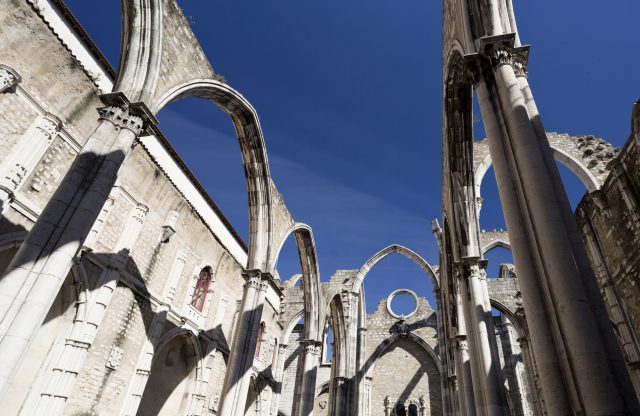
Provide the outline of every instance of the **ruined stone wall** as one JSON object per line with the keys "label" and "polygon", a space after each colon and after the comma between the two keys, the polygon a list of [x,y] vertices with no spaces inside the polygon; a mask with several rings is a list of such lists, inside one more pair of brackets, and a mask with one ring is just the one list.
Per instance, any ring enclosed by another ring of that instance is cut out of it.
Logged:
{"label": "ruined stone wall", "polygon": [[[638,353],[638,337],[640,333],[640,304],[637,300],[640,296],[640,287],[638,281],[640,274],[640,152],[637,141],[632,136],[612,164],[612,171],[599,191],[586,194],[578,206],[575,215],[593,268],[607,307],[610,317],[616,328],[616,332],[629,366],[634,369],[640,363]],[[640,388],[636,381],[636,390]]]}
{"label": "ruined stone wall", "polygon": [[[386,307],[386,298],[379,302],[375,312],[367,316],[365,368],[371,367],[369,374],[371,381],[370,403],[371,415],[383,414],[385,407],[385,397],[392,407],[398,402],[407,404],[414,403],[424,410],[424,415],[442,415],[442,405],[440,375],[437,364],[431,355],[411,337],[400,335],[388,345],[384,344],[387,339],[401,332],[398,319],[390,315]],[[425,298],[419,297],[417,313],[405,320],[409,333],[420,338],[434,350],[437,351],[437,326],[435,313]],[[384,347],[384,352],[379,356],[380,349]]]}
{"label": "ruined stone wall", "polygon": [[[90,243],[78,263],[86,282],[77,292],[87,294],[79,303],[92,316],[104,306],[104,315],[83,359],[79,362],[71,393],[66,400],[63,414],[119,414],[131,393],[132,385],[150,343],[166,342],[175,331],[184,330],[196,336],[204,380],[202,413],[215,409],[220,396],[240,300],[243,293],[242,265],[207,224],[146,148],[138,143],[127,156],[101,217],[94,227],[96,239]],[[21,77],[20,82],[0,93],[0,174],[3,187],[16,159],[15,150],[24,144],[28,150],[40,142],[42,149],[5,202],[0,220],[0,239],[7,249],[2,258],[3,271],[15,251],[10,245],[20,243],[54,192],[88,137],[97,125],[100,91],[93,77],[72,54],[69,49],[27,1],[9,0],[0,2],[0,64],[13,68]],[[263,313],[266,331],[261,353],[254,366],[257,372],[271,367],[275,340],[281,336],[279,295],[270,289]],[[206,60],[188,26],[174,36],[166,36],[165,54],[176,48],[193,48],[194,60]],[[206,266],[211,267],[213,276],[202,312],[193,308],[190,302],[198,273]],[[130,230],[129,219],[137,217],[142,228],[127,252],[122,253],[125,262],[121,269],[115,264],[119,242]],[[105,275],[118,270],[112,292],[105,298]],[[166,1],[165,13],[179,20],[184,18],[175,9],[175,1]],[[163,242],[163,232],[170,218],[178,218],[172,226],[176,232]],[[65,327],[65,333],[58,334],[56,347],[63,346],[70,334],[70,327]],[[183,266],[178,276],[171,275],[177,261],[183,261]],[[21,152],[25,163],[30,155]],[[120,356],[111,363],[114,351]]]}

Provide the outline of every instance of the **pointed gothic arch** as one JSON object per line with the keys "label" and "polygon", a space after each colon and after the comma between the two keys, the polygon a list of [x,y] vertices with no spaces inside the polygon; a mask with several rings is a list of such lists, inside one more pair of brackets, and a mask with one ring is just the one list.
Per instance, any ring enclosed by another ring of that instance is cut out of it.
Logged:
{"label": "pointed gothic arch", "polygon": [[413,251],[399,244],[392,244],[372,256],[358,271],[353,281],[351,291],[360,294],[364,280],[369,272],[376,264],[390,255],[396,253],[405,257],[413,262],[424,271],[426,275],[430,278],[433,286],[433,290],[436,291],[439,287],[439,282],[435,272],[429,263],[416,253]]}
{"label": "pointed gothic arch", "polygon": [[265,143],[257,112],[243,96],[231,87],[216,80],[210,79],[198,79],[181,84],[166,92],[150,110],[155,114],[170,103],[184,98],[195,97],[206,99],[219,107],[230,116],[235,127],[242,155],[247,186],[249,207],[249,257],[246,269],[268,270],[269,254],[273,249],[272,190],[272,184]]}
{"label": "pointed gothic arch", "polygon": [[[319,341],[321,340],[322,333],[322,313],[320,299],[320,275],[317,255],[313,233],[311,227],[302,223],[295,223],[287,232],[282,239],[270,262],[270,266],[269,270],[274,273],[276,269],[276,265],[285,242],[292,233],[295,237],[302,272],[300,277],[302,283],[304,306],[305,339]],[[296,283],[293,281],[291,287]]]}

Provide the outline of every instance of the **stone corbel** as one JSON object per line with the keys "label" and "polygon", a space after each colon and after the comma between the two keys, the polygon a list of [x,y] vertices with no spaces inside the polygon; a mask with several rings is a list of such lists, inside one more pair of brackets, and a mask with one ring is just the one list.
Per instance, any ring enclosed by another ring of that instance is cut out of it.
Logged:
{"label": "stone corbel", "polygon": [[4,64],[0,64],[0,93],[1,93],[13,87],[22,81],[21,76],[12,68]]}
{"label": "stone corbel", "polygon": [[594,203],[607,219],[612,219],[612,213],[605,194],[599,190],[591,193],[592,198]]}

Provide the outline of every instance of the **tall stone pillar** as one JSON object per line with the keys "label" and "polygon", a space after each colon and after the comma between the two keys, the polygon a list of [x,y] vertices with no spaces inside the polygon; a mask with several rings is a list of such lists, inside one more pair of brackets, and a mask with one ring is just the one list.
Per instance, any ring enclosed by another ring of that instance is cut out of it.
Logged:
{"label": "tall stone pillar", "polygon": [[302,342],[304,347],[303,352],[304,355],[303,360],[301,384],[302,387],[300,396],[300,400],[296,408],[298,409],[297,416],[308,416],[312,414],[314,405],[315,397],[316,378],[322,350],[322,342],[314,340],[303,340]]}
{"label": "tall stone pillar", "polygon": [[131,104],[122,93],[113,93],[102,96],[106,107],[99,110],[100,117],[98,126],[83,148],[13,259],[0,283],[0,354],[3,358],[0,368],[0,395],[4,394],[22,358],[22,351],[26,350],[49,310],[81,247],[105,202],[117,178],[118,171],[131,147],[146,123],[154,120],[142,103]]}
{"label": "tall stone pillar", "polygon": [[474,381],[474,390],[482,395],[483,401],[479,403],[477,394],[475,398],[476,413],[480,415],[490,415],[501,416],[507,414],[499,374],[499,359],[496,354],[497,349],[490,344],[495,341],[493,325],[491,317],[491,309],[487,310],[487,303],[488,295],[486,286],[482,282],[483,277],[482,273],[487,261],[476,258],[463,259],[464,277],[468,291],[469,321],[472,325],[473,341],[472,347],[475,359],[471,361],[471,365],[476,367]]}
{"label": "tall stone pillar", "polygon": [[257,343],[257,336],[262,317],[266,292],[272,278],[270,274],[264,273],[259,270],[248,270],[243,273],[245,281],[243,297],[239,313],[237,325],[229,359],[229,363],[225,377],[224,392],[219,412],[221,416],[244,416],[245,408],[250,385],[250,370],[253,364]]}
{"label": "tall stone pillar", "polygon": [[459,406],[461,415],[466,416],[476,416],[474,392],[473,387],[471,364],[469,358],[469,350],[467,338],[467,332],[465,322],[465,318],[460,291],[462,286],[458,284],[458,291],[456,299],[457,333],[455,338],[456,354],[456,372],[458,376]]}
{"label": "tall stone pillar", "polygon": [[513,56],[525,52],[514,46],[514,34],[486,37],[479,41],[482,79],[476,86],[483,115],[491,119],[486,125],[495,124],[487,129],[492,157],[514,254],[519,272],[522,294],[529,321],[533,351],[540,369],[541,382],[549,414],[621,414],[637,411],[637,401],[630,391],[628,377],[621,369],[620,353],[615,345],[611,326],[602,319],[603,307],[577,231],[566,196],[559,181],[559,175],[538,114],[530,114],[532,97],[523,96],[523,82],[518,80]]}

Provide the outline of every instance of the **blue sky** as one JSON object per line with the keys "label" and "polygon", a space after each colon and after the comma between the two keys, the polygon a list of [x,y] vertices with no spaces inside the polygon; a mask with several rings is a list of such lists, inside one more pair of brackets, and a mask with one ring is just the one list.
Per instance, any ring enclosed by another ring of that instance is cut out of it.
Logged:
{"label": "blue sky", "polygon": [[[391,243],[401,243],[436,265],[437,249],[431,233],[431,219],[441,217],[441,2],[418,0],[325,1],[321,2],[179,0],[215,70],[252,102],[258,112],[265,135],[272,175],[295,219],[313,226],[318,249],[322,279],[327,281],[336,269],[359,268],[371,255]],[[618,0],[605,5],[597,0],[567,1],[514,1],[522,41],[533,46],[529,65],[530,81],[547,130],[577,134],[595,134],[621,147],[629,135],[631,105],[640,95],[640,56],[638,52],[636,24],[640,3],[635,0]],[[248,214],[244,176],[233,128],[227,116],[205,101],[188,100],[171,105],[159,114],[160,126],[243,238],[247,235]],[[119,58],[119,1],[68,0],[69,7],[115,67]],[[366,281],[368,310],[395,288],[406,287],[428,297],[431,284],[414,264],[394,255],[373,268]],[[482,229],[505,228],[491,171],[483,184]],[[299,270],[293,241],[288,241],[278,266],[283,280]],[[581,183],[563,168],[561,172],[574,206],[585,192]],[[492,274],[510,254],[499,250],[489,254]]]}

